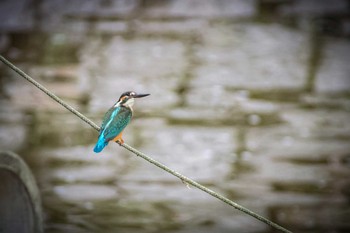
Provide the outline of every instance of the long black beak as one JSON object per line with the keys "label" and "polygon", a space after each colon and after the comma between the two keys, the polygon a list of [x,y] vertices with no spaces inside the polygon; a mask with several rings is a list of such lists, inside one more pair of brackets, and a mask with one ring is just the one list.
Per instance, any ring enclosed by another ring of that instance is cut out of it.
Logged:
{"label": "long black beak", "polygon": [[140,98],[145,97],[151,95],[149,94],[137,94],[133,97],[136,98]]}

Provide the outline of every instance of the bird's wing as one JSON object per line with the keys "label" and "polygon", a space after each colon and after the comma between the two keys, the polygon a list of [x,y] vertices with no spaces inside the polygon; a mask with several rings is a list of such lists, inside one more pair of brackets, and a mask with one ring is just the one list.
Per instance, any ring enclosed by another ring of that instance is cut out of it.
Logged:
{"label": "bird's wing", "polygon": [[110,119],[111,121],[112,114],[115,110],[117,112],[113,114],[117,114],[119,110],[117,107],[117,109],[112,107],[112,108],[109,109],[105,114],[103,118],[102,123],[100,130],[100,132],[102,132],[106,126],[109,121]]}
{"label": "bird's wing", "polygon": [[130,122],[132,115],[132,111],[129,109],[125,107],[117,107],[120,109],[114,111],[119,111],[115,114],[111,114],[111,118],[112,116],[113,118],[111,121],[106,127],[103,132],[104,136],[104,137],[107,141],[111,140],[120,134],[128,124]]}

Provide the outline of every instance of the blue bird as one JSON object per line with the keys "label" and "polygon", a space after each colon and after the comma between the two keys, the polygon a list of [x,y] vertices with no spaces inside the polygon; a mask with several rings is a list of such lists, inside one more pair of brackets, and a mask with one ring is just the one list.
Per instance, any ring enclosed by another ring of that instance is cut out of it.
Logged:
{"label": "blue bird", "polygon": [[134,103],[134,99],[148,96],[149,94],[137,94],[134,92],[130,91],[122,94],[119,99],[106,113],[103,119],[98,140],[94,148],[94,152],[98,153],[102,151],[109,141],[114,141],[120,143],[118,144],[123,144],[124,142],[122,138],[122,133],[126,126],[129,124],[133,114],[133,110],[132,107]]}

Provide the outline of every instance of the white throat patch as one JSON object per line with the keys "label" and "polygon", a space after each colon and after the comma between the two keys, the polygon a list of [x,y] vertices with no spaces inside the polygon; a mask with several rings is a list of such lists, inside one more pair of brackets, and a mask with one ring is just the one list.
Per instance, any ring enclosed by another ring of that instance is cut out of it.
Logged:
{"label": "white throat patch", "polygon": [[128,99],[126,103],[123,104],[123,105],[131,108],[134,104],[134,98],[129,98],[131,99]]}

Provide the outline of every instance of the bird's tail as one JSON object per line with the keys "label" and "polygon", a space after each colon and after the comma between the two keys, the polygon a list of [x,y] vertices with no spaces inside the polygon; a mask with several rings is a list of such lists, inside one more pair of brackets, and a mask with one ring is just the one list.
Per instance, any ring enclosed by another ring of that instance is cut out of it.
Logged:
{"label": "bird's tail", "polygon": [[97,153],[101,152],[108,143],[108,140],[107,143],[102,135],[101,135],[98,140],[94,148],[94,152]]}

